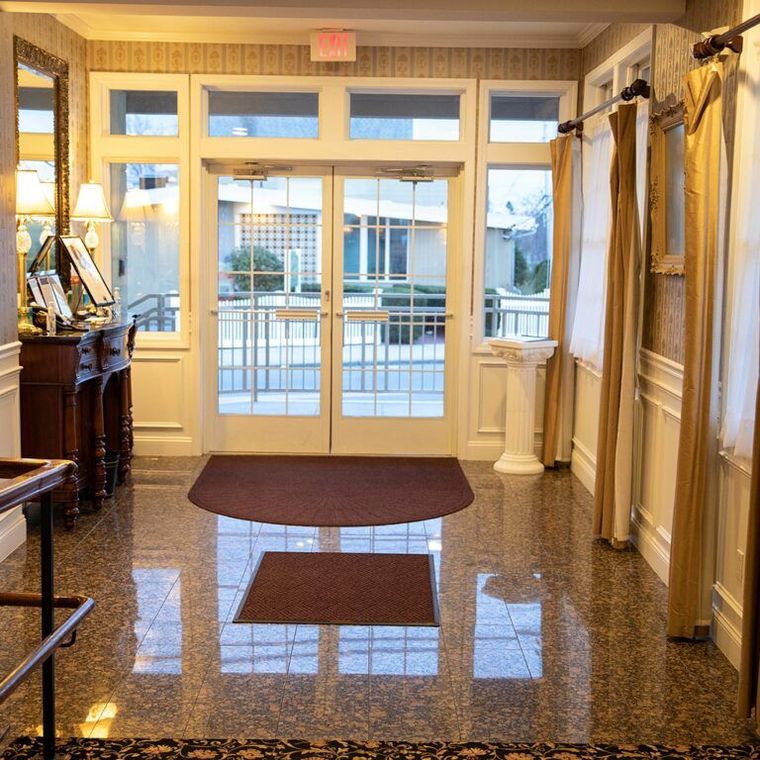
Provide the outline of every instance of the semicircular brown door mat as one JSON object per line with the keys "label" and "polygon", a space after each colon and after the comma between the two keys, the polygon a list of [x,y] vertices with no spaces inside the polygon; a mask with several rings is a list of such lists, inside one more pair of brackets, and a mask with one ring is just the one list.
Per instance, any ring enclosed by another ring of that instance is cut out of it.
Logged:
{"label": "semicircular brown door mat", "polygon": [[420,521],[456,512],[472,503],[474,495],[458,461],[453,458],[427,458],[304,456],[213,455],[189,491],[189,499],[198,506],[212,512],[235,518],[267,523],[324,527],[368,526]]}

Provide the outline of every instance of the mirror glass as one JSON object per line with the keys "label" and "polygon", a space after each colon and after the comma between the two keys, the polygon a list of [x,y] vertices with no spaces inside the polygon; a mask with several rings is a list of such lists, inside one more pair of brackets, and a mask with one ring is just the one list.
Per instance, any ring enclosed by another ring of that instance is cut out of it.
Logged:
{"label": "mirror glass", "polygon": [[650,116],[649,143],[649,208],[651,228],[649,238],[651,265],[651,271],[658,274],[684,275],[685,233],[685,176],[684,172],[685,136],[683,103],[675,103]]}
{"label": "mirror glass", "polygon": [[[35,170],[53,210],[56,206],[55,116],[55,78],[19,61],[17,67],[18,101],[18,132],[19,136],[18,169]],[[57,232],[56,217],[32,217],[26,224],[32,239],[32,246],[27,255],[27,270],[46,237]]]}
{"label": "mirror glass", "polygon": [[[18,169],[35,171],[52,212],[44,214],[32,214],[24,220],[31,239],[31,246],[26,256],[27,271],[48,236],[52,234],[68,234],[69,228],[68,63],[19,37],[14,37],[16,77],[16,140]],[[54,269],[60,274],[64,284],[68,285],[68,261],[63,257],[57,256],[56,247],[52,245],[50,255],[43,265],[44,269]]]}
{"label": "mirror glass", "polygon": [[665,132],[667,180],[666,178],[667,250],[667,255],[683,257],[685,249],[685,207],[684,168],[684,123],[679,123]]}

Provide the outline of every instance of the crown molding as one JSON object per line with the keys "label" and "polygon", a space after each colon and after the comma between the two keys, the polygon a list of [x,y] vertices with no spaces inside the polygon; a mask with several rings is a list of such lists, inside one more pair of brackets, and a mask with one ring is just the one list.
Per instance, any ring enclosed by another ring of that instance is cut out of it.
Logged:
{"label": "crown molding", "polygon": [[[482,35],[430,34],[426,35],[383,32],[357,32],[357,45],[368,47],[417,47],[496,48],[578,49],[608,26],[607,24],[589,24],[580,34],[546,35],[506,35],[502,34]],[[173,31],[130,31],[126,29],[98,29],[91,26],[77,14],[56,14],[55,19],[88,41],[126,41],[231,44],[309,45],[308,34],[302,31],[284,32],[221,32],[211,29],[203,32]]]}
{"label": "crown molding", "polygon": [[608,23],[590,23],[577,35],[576,39],[578,47],[582,48],[586,46],[601,33],[611,25]]}

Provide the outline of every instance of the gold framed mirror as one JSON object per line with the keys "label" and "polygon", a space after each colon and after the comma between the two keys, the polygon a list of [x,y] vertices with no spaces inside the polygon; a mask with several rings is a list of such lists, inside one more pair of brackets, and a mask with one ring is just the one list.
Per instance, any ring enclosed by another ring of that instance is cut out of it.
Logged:
{"label": "gold framed mirror", "polygon": [[649,206],[651,226],[651,272],[669,275],[683,275],[685,250],[685,196],[684,157],[685,139],[683,102],[651,115],[650,120],[650,179]]}
{"label": "gold framed mirror", "polygon": [[[30,216],[27,227],[31,238],[31,247],[26,254],[26,270],[49,234],[68,234],[70,230],[69,149],[69,70],[68,63],[18,36],[14,36],[16,131],[16,156],[18,169],[36,172],[55,215]],[[69,265],[65,257],[56,255],[49,263],[49,268],[56,268],[67,287],[69,280]]]}

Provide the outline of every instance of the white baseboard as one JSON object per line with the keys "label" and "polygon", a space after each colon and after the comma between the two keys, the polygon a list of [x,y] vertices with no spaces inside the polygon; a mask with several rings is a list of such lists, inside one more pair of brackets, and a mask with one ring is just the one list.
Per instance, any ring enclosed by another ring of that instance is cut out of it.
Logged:
{"label": "white baseboard", "polygon": [[22,512],[22,507],[20,506],[3,515],[0,521],[0,562],[6,559],[12,552],[25,543],[26,539],[26,520]]}
{"label": "white baseboard", "polygon": [[631,521],[631,541],[645,560],[652,568],[663,583],[667,586],[669,585],[669,566],[670,560],[669,555],[664,552],[662,547],[651,534],[649,528],[633,517]]}
{"label": "white baseboard", "polygon": [[739,669],[741,654],[741,632],[719,609],[714,606],[713,611],[712,637],[718,647],[723,653],[735,669]]}
{"label": "white baseboard", "polygon": [[134,456],[193,456],[199,453],[192,436],[153,435],[136,433],[134,437]]}
{"label": "white baseboard", "polygon": [[571,457],[571,472],[575,475],[591,494],[594,494],[595,484],[596,459],[588,449],[575,439],[573,439],[573,447]]}

